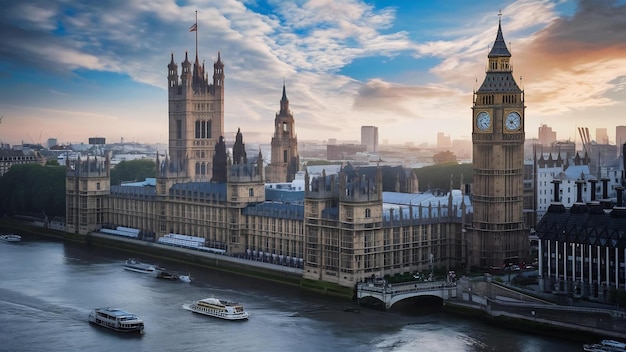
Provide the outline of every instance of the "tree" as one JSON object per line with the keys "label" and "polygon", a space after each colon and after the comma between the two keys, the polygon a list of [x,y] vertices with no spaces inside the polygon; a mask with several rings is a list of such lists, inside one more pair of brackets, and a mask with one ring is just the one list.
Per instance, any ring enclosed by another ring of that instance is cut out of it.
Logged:
{"label": "tree", "polygon": [[142,159],[137,160],[122,161],[111,170],[111,185],[119,185],[123,182],[141,181],[151,177],[156,177],[156,163],[154,160]]}
{"label": "tree", "polygon": [[466,185],[472,183],[473,179],[473,164],[442,164],[423,167],[418,169],[413,169],[419,181],[419,185],[420,191],[434,190],[438,189],[445,192],[449,191],[450,185],[450,179],[452,175],[453,188],[459,189],[461,174],[463,177],[463,181]]}
{"label": "tree", "polygon": [[434,154],[436,155],[433,155],[433,162],[438,165],[441,164],[452,164],[450,163],[456,164],[458,163],[455,154],[448,150]]}
{"label": "tree", "polygon": [[22,165],[15,165],[6,173],[0,179],[0,209],[2,213],[14,214],[19,213],[30,213],[41,215],[44,213],[48,216],[65,216],[65,179],[66,173],[65,167],[57,166],[44,166],[37,164],[24,164]]}

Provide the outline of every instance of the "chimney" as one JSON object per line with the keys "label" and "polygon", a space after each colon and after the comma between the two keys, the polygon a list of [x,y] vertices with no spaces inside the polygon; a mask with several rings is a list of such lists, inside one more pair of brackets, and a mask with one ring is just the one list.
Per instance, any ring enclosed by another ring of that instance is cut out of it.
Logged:
{"label": "chimney", "polygon": [[554,185],[554,195],[553,202],[555,203],[559,203],[559,185],[561,182],[561,181],[556,179],[551,181]]}
{"label": "chimney", "polygon": [[590,196],[590,201],[593,202],[596,200],[596,185],[598,181],[597,179],[592,179],[588,181],[591,185]]}
{"label": "chimney", "polygon": [[555,179],[550,182],[554,184],[554,199],[553,201],[548,208],[548,212],[553,213],[563,213],[566,211],[565,206],[561,203],[559,201],[559,185],[561,181],[557,179]]}
{"label": "chimney", "polygon": [[577,196],[576,203],[581,203],[583,202],[582,197],[582,193],[583,185],[585,182],[584,180],[580,179],[579,179],[575,181],[577,188]]}
{"label": "chimney", "polygon": [[620,186],[619,186],[615,188],[617,193],[617,205],[611,210],[610,215],[611,217],[616,218],[626,218],[626,208],[623,207],[623,195],[624,187]]}
{"label": "chimney", "polygon": [[604,199],[608,199],[608,184],[609,178],[605,177],[604,176],[601,180],[603,185],[603,193],[602,198]]}
{"label": "chimney", "polygon": [[613,207],[609,198],[608,200],[608,183],[609,179],[610,178],[606,177],[601,178],[601,179],[603,186],[603,188],[602,193],[603,193],[601,202],[604,209],[610,209]]}

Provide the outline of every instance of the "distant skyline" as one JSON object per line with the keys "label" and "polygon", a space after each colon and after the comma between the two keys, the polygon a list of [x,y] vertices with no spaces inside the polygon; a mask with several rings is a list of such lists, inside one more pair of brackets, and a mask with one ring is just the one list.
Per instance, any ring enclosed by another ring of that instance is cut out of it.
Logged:
{"label": "distant skyline", "polygon": [[0,0],[3,10],[0,14],[0,117],[0,141],[4,143],[43,143],[50,137],[63,142],[87,142],[88,137],[105,137],[108,143],[120,142],[168,143],[167,68],[172,52],[179,68],[187,50],[191,61],[195,55],[195,32],[189,32],[198,10],[198,55],[210,71],[219,51],[225,66],[225,133],[235,133],[240,127],[246,143],[270,143],[284,81],[299,140],[360,140],[361,126],[378,126],[380,140],[395,144],[436,144],[437,132],[443,132],[453,139],[471,139],[472,92],[484,80],[488,51],[494,40],[501,10],[502,30],[512,56],[514,76],[526,93],[526,138],[537,138],[539,125],[546,124],[556,131],[558,140],[579,140],[576,127],[588,127],[594,136],[595,128],[607,128],[610,142],[615,143],[615,125],[626,125],[626,0],[592,0],[446,1],[324,0],[296,1],[250,0],[193,1],[155,0],[81,2],[77,1]]}

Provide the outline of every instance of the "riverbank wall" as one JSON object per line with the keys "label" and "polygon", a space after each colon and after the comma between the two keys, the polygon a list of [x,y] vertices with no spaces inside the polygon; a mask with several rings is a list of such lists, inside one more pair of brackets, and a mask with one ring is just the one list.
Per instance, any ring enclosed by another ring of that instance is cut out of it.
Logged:
{"label": "riverbank wall", "polygon": [[456,298],[444,301],[444,310],[448,312],[477,318],[494,325],[526,331],[535,334],[540,334],[585,342],[592,342],[603,338],[618,339],[626,339],[626,311],[597,306],[566,306],[553,303],[549,299],[530,294],[493,282],[487,276],[484,280],[463,278],[458,281]]}
{"label": "riverbank wall", "polygon": [[1,219],[0,225],[3,229],[35,237],[43,236],[49,238],[92,246],[112,249],[127,252],[131,256],[148,256],[155,259],[164,259],[208,269],[221,271],[243,276],[252,277],[291,286],[295,286],[311,292],[350,300],[354,297],[354,290],[331,283],[302,279],[302,269],[294,267],[274,264],[226,255],[203,252],[197,250],[165,245],[153,242],[93,232],[87,235],[78,235],[44,227],[43,223],[18,221],[11,219]]}

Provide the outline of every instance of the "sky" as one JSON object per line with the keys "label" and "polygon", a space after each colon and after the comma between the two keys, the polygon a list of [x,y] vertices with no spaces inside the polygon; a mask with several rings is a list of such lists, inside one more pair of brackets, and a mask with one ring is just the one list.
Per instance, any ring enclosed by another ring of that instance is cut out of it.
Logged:
{"label": "sky", "polygon": [[210,69],[219,52],[225,67],[225,139],[232,140],[239,127],[246,143],[270,143],[284,82],[299,142],[330,139],[359,141],[361,125],[378,126],[379,140],[394,144],[435,144],[438,131],[457,139],[471,139],[473,93],[484,79],[489,49],[495,40],[499,19],[507,46],[512,54],[513,75],[526,94],[526,138],[536,138],[539,126],[545,123],[557,132],[557,139],[578,141],[577,127],[589,127],[593,140],[595,128],[607,128],[611,143],[615,143],[615,125],[626,125],[626,0],[484,0],[480,1],[344,0],[106,0],[92,1],[46,0],[0,1],[0,143],[45,143],[51,137],[62,143],[87,143],[88,137],[104,137],[109,142],[167,143],[167,68],[172,52],[179,68],[187,50],[193,60],[196,33],[188,31],[197,14],[199,59]]}

